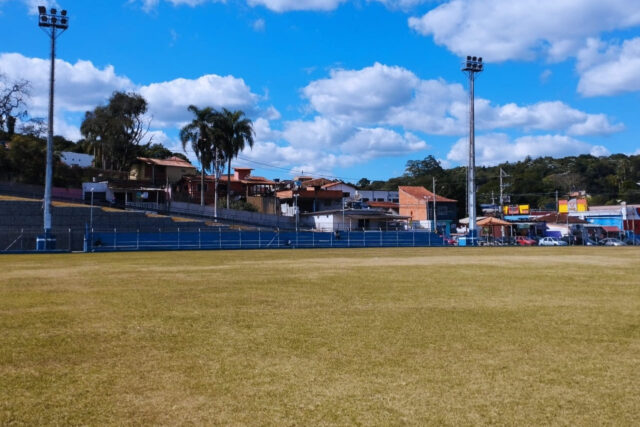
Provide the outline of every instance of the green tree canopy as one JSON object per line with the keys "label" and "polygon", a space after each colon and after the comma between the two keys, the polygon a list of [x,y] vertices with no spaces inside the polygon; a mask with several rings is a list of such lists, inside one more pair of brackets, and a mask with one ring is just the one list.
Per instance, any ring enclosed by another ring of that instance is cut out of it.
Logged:
{"label": "green tree canopy", "polygon": [[148,131],[150,122],[145,115],[147,111],[147,102],[141,95],[134,93],[114,92],[106,106],[98,106],[92,111],[86,113],[81,128],[81,133],[90,144],[95,158],[96,166],[104,169],[122,171],[127,170],[138,155],[141,148],[150,145],[151,140],[145,144],[141,144]]}

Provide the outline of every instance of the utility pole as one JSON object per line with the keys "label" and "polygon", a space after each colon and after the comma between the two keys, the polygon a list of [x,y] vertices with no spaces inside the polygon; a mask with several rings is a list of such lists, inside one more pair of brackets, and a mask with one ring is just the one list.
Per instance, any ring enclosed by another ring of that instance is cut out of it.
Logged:
{"label": "utility pole", "polygon": [[432,177],[433,193],[433,199],[434,197],[433,206],[433,215],[434,229],[437,234],[437,220],[436,201],[437,197],[436,196],[436,182],[435,177]]}
{"label": "utility pole", "polygon": [[500,212],[501,216],[503,215],[504,193],[504,188],[505,188],[510,184],[507,184],[503,183],[503,178],[510,176],[501,168],[500,169],[499,173],[500,185],[500,194],[499,198],[500,206]]}
{"label": "utility pole", "polygon": [[469,225],[468,229],[472,247],[476,245],[477,232],[476,215],[476,199],[475,176],[475,138],[474,115],[474,88],[475,74],[483,71],[482,57],[468,56],[463,64],[462,71],[467,73],[469,78],[469,106],[470,110],[469,119],[469,147],[468,180],[468,207]]}
{"label": "utility pole", "polygon": [[39,250],[50,250],[55,249],[55,240],[51,234],[52,224],[51,209],[52,197],[53,155],[53,140],[54,132],[53,128],[54,112],[54,93],[55,71],[55,46],[56,38],[68,28],[69,22],[66,10],[62,10],[60,15],[57,14],[57,9],[51,8],[48,14],[45,6],[38,6],[39,18],[38,25],[51,39],[50,56],[51,61],[50,68],[49,97],[48,122],[48,130],[46,160],[44,204],[44,245],[36,248]]}
{"label": "utility pole", "polygon": [[559,203],[558,194],[558,190],[556,190],[555,193],[556,210],[556,212],[559,212]]}

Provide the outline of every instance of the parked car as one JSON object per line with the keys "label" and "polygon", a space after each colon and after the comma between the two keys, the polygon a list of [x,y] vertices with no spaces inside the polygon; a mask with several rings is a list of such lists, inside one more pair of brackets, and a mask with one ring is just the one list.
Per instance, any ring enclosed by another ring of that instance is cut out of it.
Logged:
{"label": "parked car", "polygon": [[443,239],[444,244],[450,246],[455,246],[459,243],[458,242],[456,239],[449,237],[444,236]]}
{"label": "parked car", "polygon": [[629,237],[624,241],[627,245],[631,245],[640,246],[640,236],[636,236],[634,237]]}
{"label": "parked car", "polygon": [[515,245],[516,243],[515,239],[513,237],[505,236],[504,237],[500,237],[495,239],[494,243],[498,246],[506,246]]}
{"label": "parked car", "polygon": [[568,246],[567,242],[564,241],[555,237],[543,237],[543,238],[539,240],[538,245],[543,246]]}
{"label": "parked car", "polygon": [[515,240],[518,245],[523,246],[531,246],[536,245],[536,241],[526,236],[516,236]]}
{"label": "parked car", "polygon": [[625,243],[619,239],[615,238],[606,238],[599,241],[600,245],[607,246],[626,246],[626,243]]}
{"label": "parked car", "polygon": [[485,246],[489,245],[487,238],[483,236],[480,236],[476,238],[476,242],[477,246]]}
{"label": "parked car", "polygon": [[589,238],[583,240],[583,245],[590,246],[596,246],[599,244],[596,241]]}

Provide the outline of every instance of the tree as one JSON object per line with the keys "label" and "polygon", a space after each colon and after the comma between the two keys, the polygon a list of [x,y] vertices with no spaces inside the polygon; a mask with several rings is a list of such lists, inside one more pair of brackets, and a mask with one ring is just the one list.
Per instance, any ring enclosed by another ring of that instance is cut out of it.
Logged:
{"label": "tree", "polygon": [[356,186],[361,189],[363,190],[367,190],[371,184],[371,182],[369,179],[365,178],[361,178],[357,183]]}
{"label": "tree", "polygon": [[26,80],[19,80],[11,82],[2,74],[0,74],[0,131],[4,131],[5,127],[9,138],[13,135],[15,128],[16,118],[27,117],[26,101],[30,95],[30,83]]}
{"label": "tree", "polygon": [[188,124],[181,129],[180,134],[183,150],[186,150],[188,143],[201,165],[201,206],[205,205],[205,190],[204,179],[206,170],[210,168],[212,162],[216,151],[214,144],[215,137],[213,127],[217,112],[210,107],[199,109],[193,105],[189,105],[188,110],[194,114],[195,118]]}
{"label": "tree", "polygon": [[19,131],[23,134],[33,136],[37,138],[44,138],[47,133],[47,125],[44,119],[40,118],[33,118],[21,124]]}
{"label": "tree", "polygon": [[143,157],[159,159],[165,159],[173,156],[174,154],[168,149],[161,144],[157,143],[151,145],[147,147],[142,148],[140,152],[140,156]]}
{"label": "tree", "polygon": [[413,178],[416,178],[424,176],[434,176],[438,177],[443,173],[443,169],[437,159],[431,155],[428,155],[425,159],[421,160],[411,160],[406,163],[406,175],[407,175]]}
{"label": "tree", "polygon": [[254,133],[252,126],[252,121],[244,116],[244,112],[240,110],[231,111],[224,108],[217,117],[216,124],[216,129],[221,139],[222,147],[227,163],[227,189],[226,204],[228,209],[230,205],[230,176],[231,160],[239,155],[239,153],[244,150],[245,146],[253,147],[254,141],[253,137]]}
{"label": "tree", "polygon": [[151,141],[142,144],[150,125],[150,120],[145,117],[147,110],[147,102],[141,95],[134,93],[114,92],[106,106],[98,106],[92,111],[86,113],[81,128],[81,133],[90,144],[95,157],[96,165],[104,169],[122,171],[128,169],[138,155],[141,148],[150,145]]}
{"label": "tree", "polygon": [[[10,141],[10,148],[7,153],[9,162],[13,171],[13,176],[17,181],[30,184],[41,185],[44,181],[44,177],[46,161],[46,144],[45,140],[26,135],[14,135]],[[57,156],[54,155],[54,161],[58,161]]]}

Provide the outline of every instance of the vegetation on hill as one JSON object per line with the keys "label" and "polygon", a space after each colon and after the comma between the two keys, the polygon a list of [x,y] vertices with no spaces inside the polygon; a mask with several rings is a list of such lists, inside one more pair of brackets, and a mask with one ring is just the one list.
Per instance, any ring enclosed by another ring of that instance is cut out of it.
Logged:
{"label": "vegetation on hill", "polygon": [[[500,188],[500,168],[509,176],[503,178],[505,194],[509,196],[512,204],[530,204],[532,208],[545,209],[554,209],[556,192],[560,198],[566,197],[573,192],[585,191],[592,205],[609,204],[616,204],[622,201],[629,203],[640,203],[640,155],[615,154],[607,157],[596,157],[589,155],[572,156],[561,158],[544,157],[535,159],[528,157],[518,162],[476,168],[476,176],[478,192],[478,204],[498,203]],[[363,189],[395,190],[400,185],[416,185],[432,189],[432,178],[436,179],[436,192],[441,195],[458,200],[459,212],[465,212],[467,190],[466,185],[466,167],[461,166],[445,170],[438,160],[431,155],[422,160],[414,160],[407,162],[405,174],[385,181],[370,181],[363,177],[357,184]]]}

